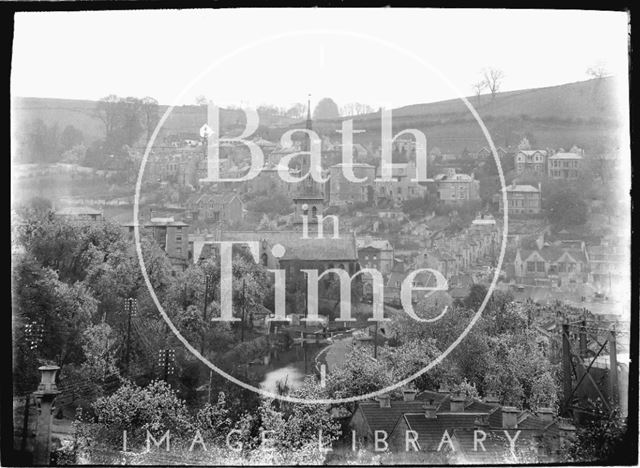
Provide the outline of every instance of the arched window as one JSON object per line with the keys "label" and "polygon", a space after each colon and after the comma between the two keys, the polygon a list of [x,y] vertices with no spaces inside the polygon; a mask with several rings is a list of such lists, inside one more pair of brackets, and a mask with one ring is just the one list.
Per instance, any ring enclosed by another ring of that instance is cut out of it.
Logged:
{"label": "arched window", "polygon": [[268,257],[266,253],[263,253],[262,256],[262,265],[264,266],[268,266]]}
{"label": "arched window", "polygon": [[314,206],[312,208],[312,216],[314,219],[317,215],[317,208],[318,207]]}

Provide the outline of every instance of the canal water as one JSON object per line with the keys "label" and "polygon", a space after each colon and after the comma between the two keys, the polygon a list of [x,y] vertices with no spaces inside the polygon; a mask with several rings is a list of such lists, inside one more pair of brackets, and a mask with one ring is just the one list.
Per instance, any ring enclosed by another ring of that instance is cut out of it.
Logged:
{"label": "canal water", "polygon": [[315,366],[315,358],[319,351],[326,347],[326,344],[307,343],[304,348],[299,344],[294,344],[290,349],[282,351],[277,351],[272,355],[269,364],[252,365],[252,372],[263,375],[260,387],[263,389],[273,393],[277,393],[279,383],[288,385],[289,389],[294,389],[300,386],[303,382],[306,375],[314,375],[316,371]]}

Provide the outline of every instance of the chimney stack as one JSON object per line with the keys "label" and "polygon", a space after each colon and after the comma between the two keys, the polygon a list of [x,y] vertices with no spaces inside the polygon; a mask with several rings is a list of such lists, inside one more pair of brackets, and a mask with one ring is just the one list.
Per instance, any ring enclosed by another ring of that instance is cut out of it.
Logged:
{"label": "chimney stack", "polygon": [[407,402],[412,401],[414,401],[417,393],[417,390],[409,388],[405,388],[407,389],[403,389],[402,394],[403,392],[403,401]]}
{"label": "chimney stack", "polygon": [[437,407],[434,403],[434,399],[430,399],[429,402],[423,405],[422,408],[424,410],[425,418],[428,419],[433,419],[437,418],[436,411],[437,411]]}
{"label": "chimney stack", "polygon": [[575,440],[576,428],[571,421],[564,418],[560,418],[558,422],[559,437],[561,445],[564,445],[572,442]]}
{"label": "chimney stack", "polygon": [[450,396],[450,411],[458,413],[460,412],[464,412],[465,405],[466,401],[466,396],[460,393],[457,393]]}
{"label": "chimney stack", "polygon": [[554,418],[554,411],[552,408],[546,407],[542,407],[538,409],[537,413],[540,419],[546,424],[548,424],[552,422]]}
{"label": "chimney stack", "polygon": [[390,408],[391,406],[391,398],[389,394],[385,394],[383,395],[379,395],[377,398],[379,402],[380,406],[380,408]]}
{"label": "chimney stack", "polygon": [[502,416],[503,428],[508,429],[517,429],[517,419],[519,411],[518,409],[512,406],[502,406]]}
{"label": "chimney stack", "polygon": [[498,405],[500,403],[500,399],[497,394],[496,394],[492,392],[487,393],[487,394],[484,399],[485,403],[494,405]]}
{"label": "chimney stack", "polygon": [[438,389],[438,393],[443,394],[447,394],[450,392],[449,387],[447,384],[441,383]]}

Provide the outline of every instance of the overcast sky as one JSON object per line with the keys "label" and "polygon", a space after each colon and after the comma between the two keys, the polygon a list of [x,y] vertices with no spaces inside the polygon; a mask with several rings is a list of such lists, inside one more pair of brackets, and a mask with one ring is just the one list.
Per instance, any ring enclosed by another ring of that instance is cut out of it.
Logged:
{"label": "overcast sky", "polygon": [[482,67],[493,66],[505,71],[502,91],[548,86],[587,79],[586,68],[603,61],[612,73],[627,79],[627,13],[570,11],[399,9],[231,9],[227,10],[183,10],[21,13],[16,16],[11,88],[14,96],[96,99],[111,94],[126,96],[153,96],[163,104],[192,104],[198,95],[205,95],[220,105],[237,104],[255,106],[265,102],[285,106],[311,95],[314,101],[329,95],[340,105],[354,101],[391,107],[458,97],[457,92],[469,95]]}

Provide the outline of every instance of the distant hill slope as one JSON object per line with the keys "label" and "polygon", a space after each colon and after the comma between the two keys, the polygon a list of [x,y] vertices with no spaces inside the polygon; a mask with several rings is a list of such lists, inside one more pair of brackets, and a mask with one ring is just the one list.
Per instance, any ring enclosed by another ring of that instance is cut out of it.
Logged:
{"label": "distant hill slope", "polygon": [[[556,86],[497,93],[493,101],[489,94],[482,95],[479,99],[475,96],[466,97],[481,115],[504,116],[518,117],[523,114],[531,118],[581,119],[585,120],[596,119],[616,120],[620,118],[618,114],[618,104],[615,100],[617,81],[613,76],[601,79],[595,79]],[[468,109],[460,99],[454,99],[432,103],[410,105],[393,110],[393,116],[451,116],[468,113]]]}
{"label": "distant hill slope", "polygon": [[[12,118],[15,124],[15,128],[19,129],[21,124],[41,119],[48,126],[57,124],[60,132],[67,126],[71,125],[82,131],[87,141],[91,142],[104,137],[104,123],[95,115],[96,101],[50,98],[15,97],[12,101]],[[207,114],[206,107],[191,105],[175,107],[162,128],[162,134],[186,133],[198,133],[201,126],[206,122]],[[243,118],[241,111],[221,109],[221,126],[227,124],[231,125]],[[168,105],[159,105],[159,112],[160,117],[166,112]]]}
{"label": "distant hill slope", "polygon": [[[486,123],[497,145],[513,144],[515,139],[528,131],[538,136],[538,144],[556,146],[578,143],[586,147],[608,138],[625,116],[619,116],[619,105],[615,98],[617,82],[611,77],[542,88],[497,93],[494,100],[488,95],[468,97]],[[430,148],[437,146],[446,151],[458,151],[466,147],[470,149],[485,145],[484,138],[468,109],[460,99],[411,105],[393,110],[394,128],[418,128],[427,134]],[[57,124],[61,132],[68,124],[81,130],[89,142],[102,137],[104,130],[102,122],[94,115],[95,102],[86,100],[15,97],[12,102],[13,108],[12,118],[16,124],[41,119],[48,125]],[[206,120],[206,108],[198,106],[177,106],[165,124],[162,133],[195,133]],[[367,133],[356,136],[356,140],[379,139],[379,112],[355,117],[354,127],[366,129]],[[243,123],[244,119],[239,111],[221,110],[222,125],[232,126]],[[340,120],[314,122],[314,128],[321,133],[333,135],[340,126]],[[277,139],[284,129],[276,130],[264,132],[266,138]],[[289,128],[302,128],[302,121],[289,125]],[[168,106],[161,106],[161,116]]]}

